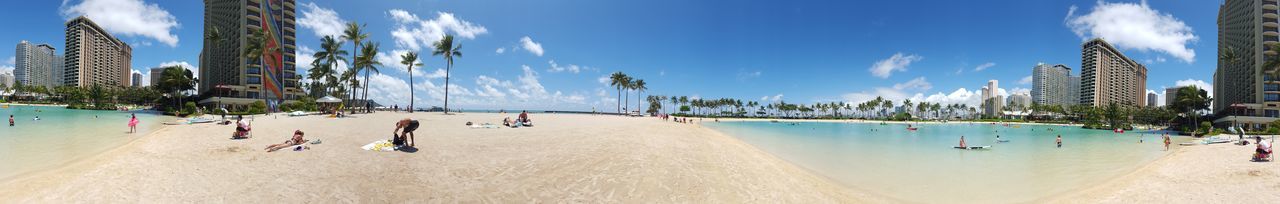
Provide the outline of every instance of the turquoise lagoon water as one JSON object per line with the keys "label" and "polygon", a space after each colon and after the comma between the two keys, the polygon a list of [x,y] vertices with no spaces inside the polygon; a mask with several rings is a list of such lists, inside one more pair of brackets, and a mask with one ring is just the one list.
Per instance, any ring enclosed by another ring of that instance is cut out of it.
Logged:
{"label": "turquoise lagoon water", "polygon": [[[1120,134],[1109,131],[1047,125],[1006,126],[1002,125],[959,123],[915,125],[919,131],[908,131],[906,124],[880,124],[832,122],[773,123],[769,122],[708,122],[702,124],[738,138],[756,147],[850,187],[875,193],[910,202],[935,203],[997,203],[1032,202],[1100,183],[1133,171],[1165,154],[1159,134],[1155,132],[1135,132]],[[954,149],[963,134],[969,146],[993,146],[988,150],[966,150]],[[1059,134],[1065,142],[1062,148],[1056,148],[1054,141]],[[1010,142],[997,144],[994,139],[997,134]]]}
{"label": "turquoise lagoon water", "polygon": [[[138,112],[71,110],[60,107],[23,106],[18,105],[0,109],[0,116],[4,117],[3,126],[0,126],[0,182],[24,173],[53,168],[113,149],[160,128],[162,122],[173,118],[149,113]],[[137,133],[129,134],[127,124],[131,113],[135,113],[141,122],[138,126]],[[14,115],[16,125],[11,127],[7,124],[9,115]],[[33,120],[38,116],[40,120]]]}

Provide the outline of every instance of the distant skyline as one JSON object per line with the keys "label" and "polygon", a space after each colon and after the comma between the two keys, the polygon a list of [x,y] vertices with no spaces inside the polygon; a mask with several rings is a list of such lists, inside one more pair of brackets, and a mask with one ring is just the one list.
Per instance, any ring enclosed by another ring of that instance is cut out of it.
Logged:
{"label": "distant skyline", "polygon": [[[771,103],[781,99],[791,103],[845,101],[857,103],[880,95],[890,99],[978,105],[981,87],[989,80],[1000,80],[1003,95],[1029,90],[1031,70],[1038,63],[1065,64],[1079,75],[1081,42],[1100,36],[1149,68],[1148,90],[1161,94],[1165,87],[1195,84],[1209,90],[1216,61],[1216,17],[1220,1],[908,1],[847,2],[843,1],[643,1],[505,1],[297,0],[299,72],[309,68],[310,54],[319,47],[319,36],[339,34],[346,21],[366,24],[371,40],[382,44],[382,73],[371,77],[370,98],[386,105],[407,105],[409,92],[406,73],[397,56],[408,51],[420,51],[426,67],[414,70],[417,107],[442,106],[444,61],[430,54],[430,43],[446,32],[458,36],[464,53],[453,68],[450,106],[466,109],[614,110],[617,91],[607,85],[607,75],[618,70],[648,82],[647,95],[669,95],[711,98],[736,98]],[[197,69],[203,29],[203,1],[110,0],[12,1],[0,15],[0,26],[12,28],[0,35],[0,71],[12,72],[15,47],[22,40],[53,45],[60,53],[65,51],[63,22],[84,14],[133,47],[133,68],[149,81],[149,67],[176,65]],[[634,106],[637,99],[633,93],[629,103]]]}

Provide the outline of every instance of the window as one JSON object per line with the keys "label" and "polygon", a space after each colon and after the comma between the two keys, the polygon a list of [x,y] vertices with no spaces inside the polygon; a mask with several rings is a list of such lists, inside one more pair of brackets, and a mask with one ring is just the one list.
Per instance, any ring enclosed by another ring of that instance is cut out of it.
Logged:
{"label": "window", "polygon": [[1265,84],[1264,89],[1265,87],[1265,91],[1280,91],[1280,84]]}
{"label": "window", "polygon": [[1270,102],[1280,102],[1280,94],[1265,94],[1265,101]]}
{"label": "window", "polygon": [[259,93],[257,92],[247,92],[247,98],[252,98],[254,99],[259,98]]}
{"label": "window", "polygon": [[[247,83],[250,84],[261,84],[261,78],[257,77],[248,77],[250,78],[246,78]],[[249,98],[253,98],[255,97],[251,97]]]}
{"label": "window", "polygon": [[1265,110],[1264,112],[1264,116],[1267,117],[1280,117],[1280,110]]}
{"label": "window", "polygon": [[249,67],[251,68],[247,68],[246,71],[247,74],[260,74],[261,72],[261,68],[255,67]]}

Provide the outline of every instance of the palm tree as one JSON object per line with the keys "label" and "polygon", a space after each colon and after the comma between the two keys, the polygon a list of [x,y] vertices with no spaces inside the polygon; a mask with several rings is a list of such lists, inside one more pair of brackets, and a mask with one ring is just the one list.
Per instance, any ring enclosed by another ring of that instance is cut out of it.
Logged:
{"label": "palm tree", "polygon": [[406,65],[409,75],[410,95],[409,112],[412,113],[413,111],[414,94],[413,93],[413,79],[412,70],[414,66],[423,66],[422,63],[417,62],[418,60],[418,52],[408,52],[401,56],[402,60],[400,63]]}
{"label": "palm tree", "polygon": [[[628,78],[624,73],[620,72],[616,72],[610,75],[610,81],[611,79],[610,85],[615,87],[618,91],[618,98],[622,98],[621,93],[622,89],[626,84],[625,79]],[[617,109],[618,113],[622,113],[621,101],[615,101],[618,102]]]}
{"label": "palm tree", "polygon": [[637,109],[635,110],[639,111],[642,109],[640,100],[642,92],[647,91],[646,82],[642,79],[636,81],[635,80],[633,90],[634,88],[637,92],[637,100],[638,98],[637,105]]}
{"label": "palm tree", "polygon": [[368,34],[361,31],[364,25],[360,25],[355,22],[349,22],[346,27],[341,38],[352,42],[353,46],[351,52],[351,68],[359,67],[356,66],[357,54],[363,55],[363,53],[358,53],[360,48],[362,50],[361,43],[370,36]]}
{"label": "palm tree", "polygon": [[312,65],[319,65],[310,70],[309,78],[313,80],[318,80],[325,79],[326,84],[323,88],[325,94],[330,94],[331,88],[337,85],[337,81],[335,75],[337,74],[335,69],[339,60],[344,61],[349,61],[344,55],[348,54],[345,50],[341,50],[341,43],[332,36],[326,36],[322,38],[321,50],[313,54],[314,60]]}
{"label": "palm tree", "polygon": [[[344,82],[347,87],[348,87],[345,93],[348,99],[346,104],[353,106],[355,97],[356,90],[360,88],[361,86],[360,80],[358,79],[359,73],[359,69],[354,68],[350,68],[342,73],[339,77],[339,81]],[[353,113],[352,107],[346,107],[347,110],[351,110]]]}
{"label": "palm tree", "polygon": [[[635,84],[633,78],[629,76],[623,78],[622,88],[628,92],[634,89]],[[623,94],[625,99],[624,103],[622,104],[627,105],[629,104],[629,93],[627,94]],[[626,112],[630,112],[630,110],[628,107],[624,107],[624,110],[629,110]]]}
{"label": "palm tree", "polygon": [[443,56],[443,57],[447,63],[446,74],[444,109],[445,114],[448,114],[449,109],[448,106],[448,101],[449,83],[450,79],[449,74],[453,65],[454,57],[462,57],[461,46],[460,44],[454,44],[452,35],[446,35],[439,41],[434,43],[435,50],[432,53],[433,56]]}
{"label": "palm tree", "polygon": [[366,108],[366,112],[372,113],[372,107],[369,106],[368,95],[369,83],[368,85],[370,72],[380,72],[377,67],[383,65],[375,59],[378,52],[379,46],[377,43],[366,43],[361,49],[360,57],[356,60],[358,67],[363,67],[358,70],[363,70],[365,74],[364,79],[366,83],[364,87],[364,92],[361,94],[363,102]]}
{"label": "palm tree", "polygon": [[[242,56],[249,60],[252,64],[250,65],[257,65],[260,71],[263,67],[262,58],[270,53],[279,53],[282,49],[278,46],[270,46],[268,37],[263,30],[259,28],[259,29],[252,30],[251,34],[247,37],[243,51]],[[267,96],[262,99],[266,101]],[[265,78],[261,80],[266,80]]]}

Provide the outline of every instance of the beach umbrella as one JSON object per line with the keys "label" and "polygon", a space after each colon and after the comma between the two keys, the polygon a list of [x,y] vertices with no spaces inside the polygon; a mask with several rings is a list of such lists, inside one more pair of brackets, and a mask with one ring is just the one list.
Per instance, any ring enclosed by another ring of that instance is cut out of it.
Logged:
{"label": "beach umbrella", "polygon": [[342,102],[342,100],[332,96],[326,96],[316,100],[317,103],[337,103]]}

